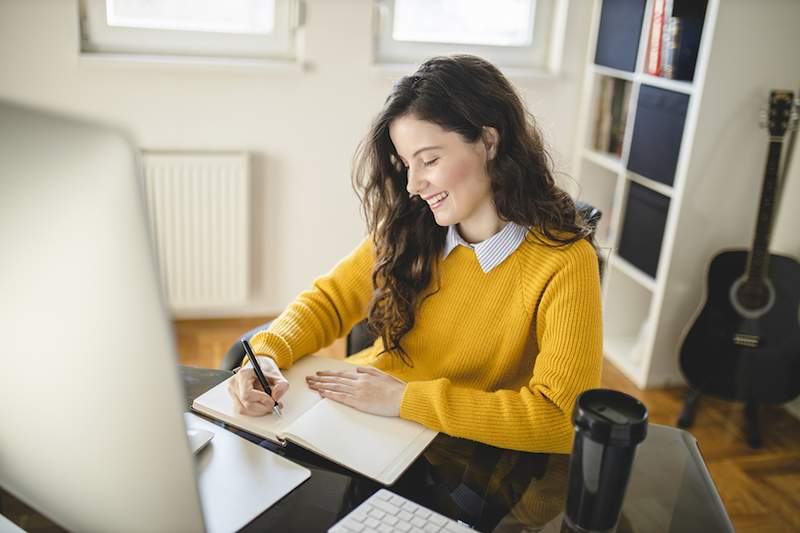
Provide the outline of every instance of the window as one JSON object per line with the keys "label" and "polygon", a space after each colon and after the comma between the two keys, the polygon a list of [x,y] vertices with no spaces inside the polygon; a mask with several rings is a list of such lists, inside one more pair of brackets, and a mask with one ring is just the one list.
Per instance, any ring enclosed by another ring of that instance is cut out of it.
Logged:
{"label": "window", "polygon": [[461,53],[471,53],[484,57],[502,67],[552,73],[559,72],[568,0],[374,0],[376,26],[374,30],[374,60],[381,64],[416,64],[433,55]]}
{"label": "window", "polygon": [[302,2],[298,0],[80,0],[81,53],[97,53],[154,56],[185,56],[217,58],[297,60],[297,34],[302,22]]}

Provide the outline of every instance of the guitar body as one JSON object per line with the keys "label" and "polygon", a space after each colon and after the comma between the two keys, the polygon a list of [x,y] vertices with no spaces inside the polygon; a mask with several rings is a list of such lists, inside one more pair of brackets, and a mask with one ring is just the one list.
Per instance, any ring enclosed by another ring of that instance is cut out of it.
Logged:
{"label": "guitar body", "polygon": [[729,400],[752,401],[777,404],[789,401],[800,395],[800,263],[789,257],[769,253],[765,281],[769,292],[759,309],[747,309],[737,297],[737,290],[741,285],[748,269],[748,250],[737,251],[725,251],[715,256],[709,267],[707,283],[707,297],[698,316],[684,338],[680,352],[680,365],[686,379],[695,390]]}

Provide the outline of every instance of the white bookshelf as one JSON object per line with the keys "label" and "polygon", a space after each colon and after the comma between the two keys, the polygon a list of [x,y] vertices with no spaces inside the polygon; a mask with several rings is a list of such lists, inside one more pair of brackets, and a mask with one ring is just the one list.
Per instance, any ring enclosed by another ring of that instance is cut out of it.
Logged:
{"label": "white bookshelf", "polygon": [[[793,58],[797,43],[796,29],[800,14],[800,2],[792,0],[708,0],[693,81],[672,80],[645,74],[644,69],[653,0],[643,0],[644,10],[634,72],[594,64],[603,0],[595,0],[579,114],[578,145],[573,167],[578,183],[577,198],[598,207],[604,214],[596,236],[608,260],[603,282],[604,355],[642,389],[684,382],[679,369],[679,350],[683,335],[704,299],[707,265],[713,256],[726,247],[748,248],[753,235],[767,146],[767,132],[759,126],[760,111],[766,107],[770,89],[795,89],[800,76],[800,62]],[[689,96],[673,182],[669,185],[628,170],[639,93],[643,85]],[[644,271],[618,253],[629,191],[633,184],[658,193],[669,201],[655,277]],[[621,156],[599,152],[593,146],[600,80],[606,75],[632,83]]]}

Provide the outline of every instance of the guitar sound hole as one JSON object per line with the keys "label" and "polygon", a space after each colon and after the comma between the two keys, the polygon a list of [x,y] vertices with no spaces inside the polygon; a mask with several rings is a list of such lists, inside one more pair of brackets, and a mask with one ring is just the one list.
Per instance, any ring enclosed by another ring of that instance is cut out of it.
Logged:
{"label": "guitar sound hole", "polygon": [[737,292],[737,298],[743,307],[749,310],[755,310],[760,309],[767,305],[769,298],[769,288],[762,282],[756,282],[754,283],[745,283],[740,286]]}
{"label": "guitar sound hole", "polygon": [[775,292],[770,280],[759,280],[748,282],[744,276],[732,284],[729,291],[729,297],[732,305],[737,312],[744,317],[749,318],[757,318],[770,310],[774,303],[775,297]]}

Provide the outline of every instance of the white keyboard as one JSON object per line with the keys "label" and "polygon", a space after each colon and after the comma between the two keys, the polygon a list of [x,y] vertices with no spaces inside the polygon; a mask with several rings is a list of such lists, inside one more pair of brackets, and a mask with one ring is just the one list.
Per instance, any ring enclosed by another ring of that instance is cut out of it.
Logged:
{"label": "white keyboard", "polygon": [[410,533],[474,533],[474,530],[459,522],[432,511],[386,489],[380,489],[336,524],[327,531],[331,533],[370,533],[374,532],[391,533],[395,532]]}

